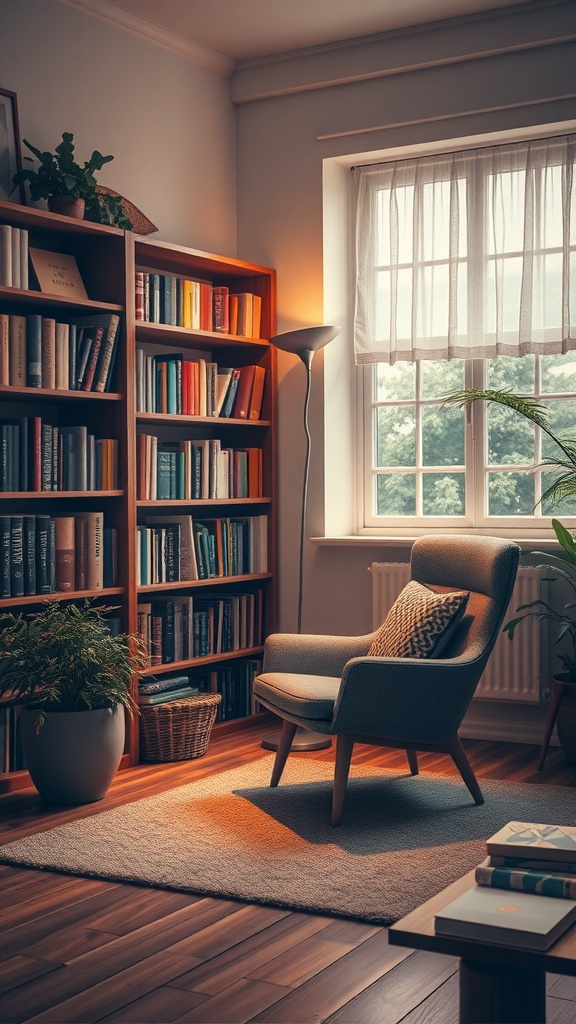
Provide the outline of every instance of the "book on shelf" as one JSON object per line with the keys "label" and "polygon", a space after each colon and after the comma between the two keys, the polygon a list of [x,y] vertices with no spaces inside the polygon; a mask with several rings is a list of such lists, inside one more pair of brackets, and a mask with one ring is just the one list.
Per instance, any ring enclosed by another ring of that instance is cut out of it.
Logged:
{"label": "book on shelf", "polygon": [[256,368],[254,364],[241,367],[235,402],[233,412],[233,417],[244,419],[248,418],[250,403]]}
{"label": "book on shelf", "polygon": [[555,862],[566,861],[576,864],[576,827],[512,821],[509,822],[486,842],[487,851],[490,856],[517,856],[526,860],[533,859]]}
{"label": "book on shelf", "polygon": [[198,580],[198,569],[195,550],[192,517],[188,515],[169,515],[167,516],[146,516],[146,524],[150,526],[168,525],[178,527],[179,533],[179,580]]}
{"label": "book on shelf", "polygon": [[26,338],[26,317],[18,315],[9,315],[9,357],[10,363],[9,382],[11,386],[20,387],[26,387],[27,371]]}
{"label": "book on shelf", "polygon": [[0,313],[0,385],[10,385],[10,349],[9,326],[9,315],[4,313]]}
{"label": "book on shelf", "polygon": [[113,372],[119,340],[120,326],[120,315],[113,313],[100,313],[87,316],[70,318],[70,327],[75,329],[75,348],[76,358],[74,390],[83,390],[101,393],[110,391],[113,380]]}
{"label": "book on shelf", "polygon": [[27,229],[12,225],[0,224],[0,286],[10,287],[19,289],[27,290],[29,285],[28,276],[28,250],[29,242]]}
{"label": "book on shelf", "polygon": [[41,388],[43,384],[42,345],[42,317],[38,314],[31,314],[27,316],[26,324],[27,386]]}
{"label": "book on shelf", "polygon": [[265,376],[265,368],[259,365],[255,365],[254,370],[254,378],[248,408],[248,418],[252,420],[258,420],[260,417],[263,399]]}
{"label": "book on shelf", "polygon": [[475,868],[475,880],[478,885],[502,889],[539,894],[552,897],[576,899],[576,875],[550,872],[533,869],[519,869],[512,867],[501,867],[492,865],[490,857],[486,859]]}
{"label": "book on shelf", "polygon": [[437,934],[533,950],[547,950],[576,920],[576,901],[566,900],[523,892],[505,893],[496,889],[475,885],[435,914],[435,930]]}
{"label": "book on shelf", "polygon": [[41,292],[67,298],[72,300],[89,298],[85,289],[75,257],[67,253],[56,252],[30,247],[29,252],[30,258]]}
{"label": "book on shelf", "polygon": [[13,278],[12,269],[12,225],[0,224],[0,286],[12,287]]}
{"label": "book on shelf", "polygon": [[75,587],[75,521],[74,516],[57,516],[55,520],[56,562],[56,574],[55,587],[58,592],[72,591]]}

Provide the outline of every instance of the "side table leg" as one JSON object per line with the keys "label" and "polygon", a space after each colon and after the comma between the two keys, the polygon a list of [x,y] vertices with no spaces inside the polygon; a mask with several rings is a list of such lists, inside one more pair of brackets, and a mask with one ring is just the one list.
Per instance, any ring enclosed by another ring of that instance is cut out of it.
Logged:
{"label": "side table leg", "polygon": [[504,966],[462,959],[460,963],[459,977],[460,995],[460,1024],[546,1024],[546,972]]}

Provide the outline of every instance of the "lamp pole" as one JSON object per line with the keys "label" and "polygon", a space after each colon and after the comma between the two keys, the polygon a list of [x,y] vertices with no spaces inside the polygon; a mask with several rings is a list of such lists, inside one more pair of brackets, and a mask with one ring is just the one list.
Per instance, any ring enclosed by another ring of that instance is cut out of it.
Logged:
{"label": "lamp pole", "polygon": [[[303,410],[303,422],[306,439],[306,451],[303,475],[300,532],[298,590],[297,631],[299,635],[302,631],[303,591],[308,489],[311,454],[311,438],[308,419],[312,377],[312,363],[315,352],[330,342],[341,330],[337,327],[323,325],[288,332],[269,339],[277,348],[299,356],[306,370],[306,391]],[[328,747],[332,744],[330,736],[299,727],[290,748],[296,751],[309,751]],[[265,749],[278,750],[279,732],[262,738],[261,744]]]}

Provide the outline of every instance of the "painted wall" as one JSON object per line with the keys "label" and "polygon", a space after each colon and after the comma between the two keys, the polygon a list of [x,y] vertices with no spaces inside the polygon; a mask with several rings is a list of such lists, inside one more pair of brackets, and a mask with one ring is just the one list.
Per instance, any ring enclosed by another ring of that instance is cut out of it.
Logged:
{"label": "painted wall", "polygon": [[[378,151],[576,120],[575,59],[576,4],[549,2],[407,32],[327,51],[316,59],[313,54],[295,54],[275,61],[259,61],[238,70],[233,79],[233,96],[238,104],[238,180],[239,248],[245,258],[274,265],[278,274],[278,330],[325,322],[343,323],[344,331],[314,363],[312,410],[313,462],[309,500],[309,534],[323,535],[326,523],[341,533],[352,532],[355,513],[354,453],[350,443],[355,421],[350,412],[354,392],[349,315],[350,284],[344,279],[334,284],[327,272],[337,246],[345,261],[345,231],[340,238],[330,214],[332,199],[323,195],[323,177],[335,193],[345,188],[346,173],[336,159],[351,157],[357,163]],[[361,545],[325,547],[307,544],[303,627],[306,632],[361,633],[371,628],[370,561],[406,560],[407,551]],[[281,354],[279,403],[280,627],[293,630],[296,621],[300,477],[304,448],[301,414],[305,374],[297,359]],[[540,739],[542,708],[508,708],[512,725],[504,725],[505,709],[494,712],[501,735]]]}
{"label": "painted wall", "polygon": [[113,187],[137,205],[159,227],[157,238],[235,257],[236,253],[235,112],[230,100],[228,79],[177,54],[59,0],[0,0],[0,86],[17,93],[21,135],[42,149],[54,150],[64,130],[74,133],[77,155],[82,163],[96,149],[115,158],[98,176],[99,183]]}

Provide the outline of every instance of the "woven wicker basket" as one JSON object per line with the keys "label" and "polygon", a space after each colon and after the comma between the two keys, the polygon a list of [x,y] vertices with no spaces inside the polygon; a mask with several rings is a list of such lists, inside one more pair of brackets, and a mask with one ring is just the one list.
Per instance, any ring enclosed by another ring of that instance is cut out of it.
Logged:
{"label": "woven wicker basket", "polygon": [[140,706],[140,760],[147,762],[169,762],[195,758],[205,753],[221,696],[215,693],[206,693],[154,706]]}

